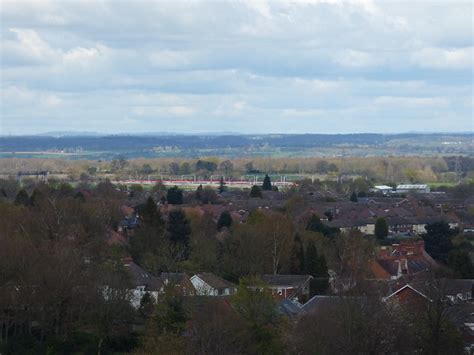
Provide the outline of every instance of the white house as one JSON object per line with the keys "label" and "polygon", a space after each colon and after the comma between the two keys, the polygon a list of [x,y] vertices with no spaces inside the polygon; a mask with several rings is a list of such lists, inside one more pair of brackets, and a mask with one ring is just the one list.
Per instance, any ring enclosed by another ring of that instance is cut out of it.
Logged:
{"label": "white house", "polygon": [[151,274],[132,261],[131,258],[126,258],[124,261],[124,267],[130,278],[132,288],[129,290],[130,294],[130,301],[132,306],[137,309],[140,307],[141,301],[145,294],[149,294],[155,302],[158,300],[159,293],[160,293],[163,287],[163,282],[157,277]]}
{"label": "white house", "polygon": [[196,290],[196,295],[207,296],[222,296],[231,295],[236,292],[236,285],[211,273],[200,273],[192,276],[190,280]]}

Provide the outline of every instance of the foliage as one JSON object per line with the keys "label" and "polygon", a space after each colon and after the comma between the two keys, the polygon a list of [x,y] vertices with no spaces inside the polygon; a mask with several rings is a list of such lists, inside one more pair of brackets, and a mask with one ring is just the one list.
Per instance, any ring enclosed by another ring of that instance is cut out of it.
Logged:
{"label": "foliage", "polygon": [[268,174],[266,174],[263,181],[262,190],[266,191],[270,191],[272,190],[272,186],[270,178]]}
{"label": "foliage", "polygon": [[187,259],[189,257],[190,249],[189,237],[191,233],[191,230],[189,221],[184,213],[181,209],[169,211],[167,227],[167,234],[172,247],[174,248],[173,253],[175,260],[180,261]]}
{"label": "foliage", "polygon": [[350,197],[350,201],[353,202],[358,202],[358,200],[356,192],[355,191],[353,192],[352,193]]}
{"label": "foliage", "polygon": [[291,255],[290,260],[290,270],[291,274],[302,274],[305,269],[305,253],[303,245],[300,236],[296,234],[293,242]]}
{"label": "foliage", "polygon": [[258,279],[247,279],[243,278],[240,281],[237,292],[232,301],[234,307],[239,315],[244,321],[256,347],[257,353],[262,354],[274,354],[283,353],[282,345],[279,340],[278,316],[273,298],[270,293],[264,291],[265,285],[261,283]]}
{"label": "foliage", "polygon": [[217,168],[217,164],[213,162],[198,160],[196,163],[196,170],[205,170],[211,172],[215,171]]}
{"label": "foliage", "polygon": [[165,287],[164,293],[161,295],[155,311],[155,315],[152,320],[153,324],[153,327],[156,327],[157,333],[161,335],[164,334],[181,335],[185,328],[185,324],[187,317],[183,304],[183,299],[181,295],[171,283]]}
{"label": "foliage", "polygon": [[22,205],[27,206],[29,203],[30,202],[28,194],[24,189],[20,190],[16,195],[14,203],[17,205]]}
{"label": "foliage", "polygon": [[438,260],[447,261],[448,254],[452,249],[453,247],[451,238],[458,233],[456,230],[450,228],[449,223],[441,221],[425,225],[426,232],[422,236],[425,242],[425,248],[428,253],[433,257]]}
{"label": "foliage", "polygon": [[448,254],[448,266],[461,278],[470,279],[474,278],[474,268],[468,251],[460,249],[453,249]]}
{"label": "foliage", "polygon": [[328,277],[328,270],[324,254],[319,255],[315,245],[313,241],[309,241],[307,245],[304,260],[305,264],[304,269],[304,273],[311,275],[315,277]]}
{"label": "foliage", "polygon": [[219,182],[219,185],[218,190],[220,194],[221,194],[226,191],[227,187],[226,189],[224,178],[222,175]]}
{"label": "foliage", "polygon": [[232,218],[229,212],[227,211],[223,211],[220,216],[218,220],[217,225],[218,230],[220,230],[224,227],[225,227],[229,228],[232,224]]}
{"label": "foliage", "polygon": [[321,221],[319,217],[317,215],[313,214],[312,214],[306,225],[306,230],[315,232],[320,233],[327,237],[333,237],[336,233],[337,235],[338,230],[337,228],[329,227]]}
{"label": "foliage", "polygon": [[388,225],[386,221],[383,217],[378,217],[375,224],[375,228],[374,232],[377,239],[383,239],[387,237],[388,235]]}
{"label": "foliage", "polygon": [[262,198],[262,192],[260,187],[256,185],[253,185],[250,192],[250,197],[255,198]]}
{"label": "foliage", "polygon": [[167,198],[168,203],[178,205],[183,204],[183,193],[181,189],[180,189],[176,186],[173,187],[168,189],[167,194]]}

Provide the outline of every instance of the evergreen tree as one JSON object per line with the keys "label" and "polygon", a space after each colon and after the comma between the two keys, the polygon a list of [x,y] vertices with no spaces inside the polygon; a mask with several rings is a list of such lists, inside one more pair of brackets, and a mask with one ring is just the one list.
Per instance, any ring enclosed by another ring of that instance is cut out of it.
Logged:
{"label": "evergreen tree", "polygon": [[457,230],[451,229],[448,223],[443,221],[441,221],[425,225],[426,233],[422,235],[425,242],[426,250],[430,255],[436,259],[440,260],[447,261],[448,254],[453,248],[453,246],[451,238],[457,234]]}
{"label": "evergreen tree", "polygon": [[226,185],[224,179],[224,178],[225,177],[221,176],[219,184],[219,188],[218,189],[219,193],[223,193],[227,189],[225,185]]}
{"label": "evergreen tree", "polygon": [[265,289],[265,285],[259,280],[241,278],[236,294],[232,300],[232,307],[243,321],[251,337],[252,343],[256,346],[255,351],[250,353],[263,354],[277,354],[281,353],[282,345],[280,341],[281,337],[280,328],[278,324],[279,317],[275,301],[269,292],[262,292],[261,289]]}
{"label": "evergreen tree", "polygon": [[[81,202],[85,202],[86,200],[84,194],[80,191],[79,191],[74,195],[74,199],[75,199]],[[35,205],[36,202],[37,204],[37,197],[34,197],[34,191],[30,199],[30,201],[31,205]]]}
{"label": "evergreen tree", "polygon": [[356,192],[355,191],[351,194],[350,199],[350,201],[353,202],[358,202],[358,200]]}
{"label": "evergreen tree", "polygon": [[152,315],[154,306],[154,300],[151,296],[149,292],[146,292],[140,301],[140,305],[138,310],[141,315],[146,318],[150,317]]}
{"label": "evergreen tree", "polygon": [[305,267],[304,269],[305,273],[313,276],[317,276],[319,272],[320,261],[319,260],[318,253],[313,241],[309,241],[306,248],[305,261]]}
{"label": "evergreen tree", "polygon": [[266,174],[263,181],[262,189],[265,191],[271,191],[272,189],[271,179],[270,178],[268,174]]}
{"label": "evergreen tree", "polygon": [[174,253],[174,257],[178,260],[184,260],[188,258],[190,250],[189,245],[189,238],[191,233],[191,229],[190,224],[182,210],[178,209],[179,210],[174,210],[169,213],[167,230],[170,243],[175,249]]}
{"label": "evergreen tree", "polygon": [[[34,190],[31,196],[30,195],[29,204],[32,206],[34,206],[38,204],[40,200],[44,198],[44,194],[38,189],[34,189]],[[79,198],[81,202],[85,202],[85,198],[82,192],[78,192],[75,196],[75,198]],[[81,194],[81,196],[78,196],[78,194]]]}
{"label": "evergreen tree", "polygon": [[232,218],[229,212],[227,211],[223,211],[225,212],[222,212],[219,218],[217,225],[218,230],[220,230],[224,227],[230,227],[232,224]]}
{"label": "evergreen tree", "polygon": [[167,199],[168,203],[173,204],[183,204],[183,193],[181,189],[180,189],[176,186],[175,186],[167,190]]}
{"label": "evergreen tree", "polygon": [[256,185],[253,185],[250,192],[250,197],[257,198],[262,198],[262,192],[260,187]]}
{"label": "evergreen tree", "polygon": [[201,183],[197,188],[196,191],[196,198],[199,202],[200,200],[201,202],[202,198],[203,187]]}
{"label": "evergreen tree", "polygon": [[307,230],[315,232],[324,233],[325,225],[322,223],[320,219],[316,214],[312,214],[308,222],[307,221],[306,230]]}
{"label": "evergreen tree", "polygon": [[150,195],[146,201],[142,208],[141,207],[140,215],[143,222],[150,226],[152,226],[157,227],[162,225],[163,223],[160,213],[154,200]]}
{"label": "evergreen tree", "polygon": [[297,234],[294,239],[293,245],[292,246],[292,250],[290,258],[290,270],[291,274],[302,274],[305,267],[305,261],[304,248],[300,238],[298,234]]}
{"label": "evergreen tree", "polygon": [[26,190],[23,189],[19,191],[16,196],[15,199],[14,203],[17,205],[22,205],[26,206],[29,205],[30,200],[29,199],[28,192],[27,194]]}
{"label": "evergreen tree", "polygon": [[158,334],[170,334],[181,335],[185,328],[187,317],[183,304],[183,298],[172,284],[165,286],[164,293],[160,297],[155,313],[154,322]]}
{"label": "evergreen tree", "polygon": [[316,277],[323,278],[327,278],[328,276],[328,269],[326,260],[324,254],[320,254],[318,258],[318,271]]}
{"label": "evergreen tree", "polygon": [[461,277],[465,279],[469,279],[474,278],[474,267],[471,261],[468,251],[462,250],[451,250],[448,255],[448,266],[454,271]]}
{"label": "evergreen tree", "polygon": [[388,235],[388,226],[386,220],[382,217],[378,217],[375,224],[375,228],[374,232],[377,239],[383,239],[387,237]]}

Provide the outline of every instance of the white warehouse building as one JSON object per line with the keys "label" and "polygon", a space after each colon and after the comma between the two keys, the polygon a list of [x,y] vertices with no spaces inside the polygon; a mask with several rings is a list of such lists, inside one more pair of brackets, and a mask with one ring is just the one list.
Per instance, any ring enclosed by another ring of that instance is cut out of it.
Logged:
{"label": "white warehouse building", "polygon": [[398,193],[407,193],[411,192],[424,193],[430,193],[430,187],[426,184],[402,184],[397,186],[396,191]]}

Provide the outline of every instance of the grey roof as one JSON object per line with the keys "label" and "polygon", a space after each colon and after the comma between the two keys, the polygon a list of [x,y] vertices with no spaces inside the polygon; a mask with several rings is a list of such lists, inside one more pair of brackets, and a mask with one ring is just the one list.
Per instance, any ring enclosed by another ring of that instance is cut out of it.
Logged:
{"label": "grey roof", "polygon": [[436,289],[441,293],[446,296],[455,296],[460,293],[464,294],[469,292],[473,292],[474,286],[474,279],[439,279],[435,280],[416,280],[410,283],[416,289],[427,294],[430,294],[430,288],[434,287]]}
{"label": "grey roof", "polygon": [[271,286],[282,286],[301,287],[311,279],[314,278],[310,275],[280,275],[266,274],[261,277],[262,281],[266,283]]}
{"label": "grey roof", "polygon": [[145,270],[138,265],[133,262],[132,261],[129,265],[125,266],[126,270],[130,276],[130,279],[134,287],[145,286],[145,290],[150,291],[159,291],[162,287],[162,283],[160,279]]}
{"label": "grey roof", "polygon": [[278,308],[279,313],[285,315],[290,316],[294,316],[300,313],[301,309],[301,305],[298,304],[288,299],[284,299],[279,303]]}
{"label": "grey roof", "polygon": [[301,307],[301,311],[305,313],[311,313],[316,312],[340,305],[344,298],[339,296],[316,295],[309,300]]}
{"label": "grey roof", "polygon": [[235,284],[224,279],[218,276],[211,273],[201,273],[195,275],[199,277],[199,278],[209,285],[215,289],[230,288],[236,288]]}
{"label": "grey roof", "polygon": [[186,279],[190,279],[186,273],[170,273],[162,272],[160,276],[160,278],[163,282],[167,282],[178,285],[183,283]]}

